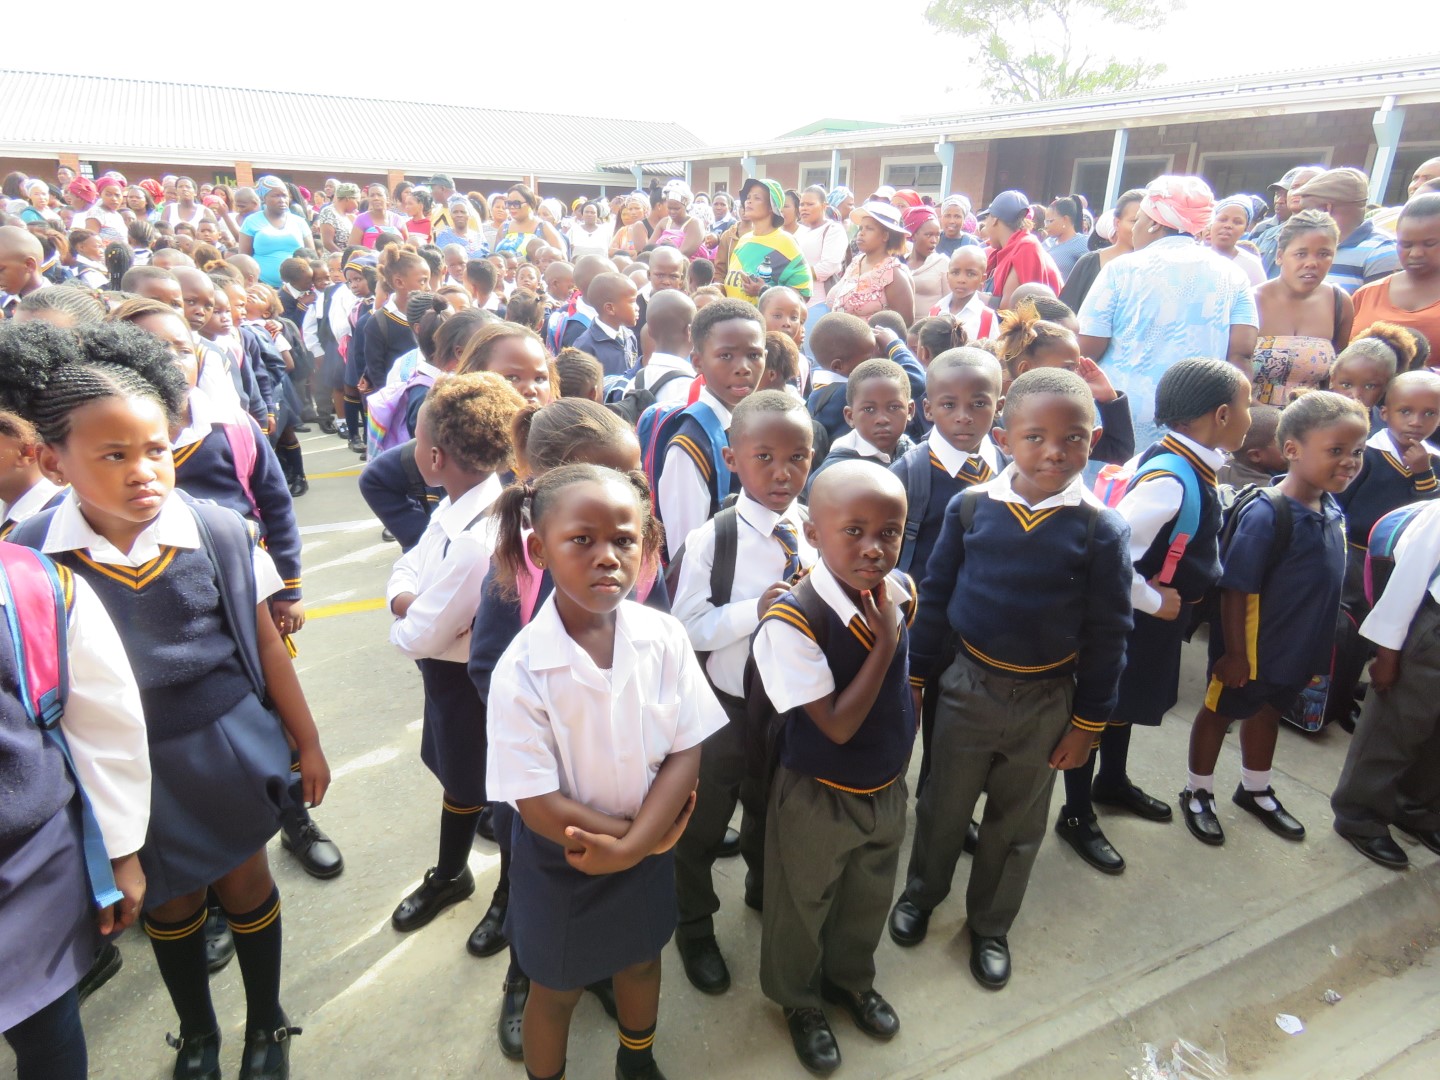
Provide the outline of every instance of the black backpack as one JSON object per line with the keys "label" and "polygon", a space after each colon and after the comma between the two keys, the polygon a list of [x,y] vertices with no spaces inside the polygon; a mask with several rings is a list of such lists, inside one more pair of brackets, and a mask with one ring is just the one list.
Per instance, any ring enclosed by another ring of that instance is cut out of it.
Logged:
{"label": "black backpack", "polygon": [[681,371],[669,371],[658,377],[653,386],[648,387],[644,385],[645,368],[642,368],[635,378],[631,387],[618,401],[607,403],[606,407],[622,418],[633,428],[637,426],[640,416],[651,406],[657,403],[657,396],[663,387],[672,381],[681,378],[694,378]]}
{"label": "black backpack", "polygon": [[[1248,484],[1238,489],[1220,487],[1221,528],[1218,537],[1218,547],[1222,560],[1235,532],[1241,509],[1260,499],[1268,499],[1274,512],[1275,526],[1265,564],[1265,578],[1275,569],[1290,546],[1293,530],[1293,515],[1288,498],[1277,487]],[[1190,626],[1185,639],[1191,639],[1196,628],[1220,618],[1220,588],[1217,584],[1208,590],[1203,598],[1193,606]]]}

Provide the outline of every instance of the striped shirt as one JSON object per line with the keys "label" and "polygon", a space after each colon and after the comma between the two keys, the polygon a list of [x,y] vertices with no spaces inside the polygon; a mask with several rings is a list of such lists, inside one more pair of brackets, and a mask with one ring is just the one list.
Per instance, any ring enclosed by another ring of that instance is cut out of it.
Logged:
{"label": "striped shirt", "polygon": [[1325,283],[1337,286],[1352,294],[1362,285],[1384,278],[1400,269],[1396,240],[1375,232],[1373,222],[1366,220],[1348,237],[1338,245],[1332,266],[1325,279]]}

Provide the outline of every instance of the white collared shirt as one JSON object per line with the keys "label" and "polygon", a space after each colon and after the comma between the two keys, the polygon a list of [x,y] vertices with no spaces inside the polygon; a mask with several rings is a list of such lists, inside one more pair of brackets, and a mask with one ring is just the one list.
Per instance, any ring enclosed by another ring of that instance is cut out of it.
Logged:
{"label": "white collared shirt", "polygon": [[0,513],[0,523],[12,522],[18,525],[43,509],[52,497],[61,490],[61,487],[41,475],[33,486],[12,503],[3,505],[3,513]]}
{"label": "white collared shirt", "polygon": [[807,568],[814,564],[817,552],[804,538],[804,515],[796,501],[779,515],[742,492],[736,503],[738,526],[734,580],[728,603],[719,608],[711,606],[710,579],[715,550],[714,518],[704,523],[687,537],[685,554],[671,612],[684,624],[695,649],[711,653],[704,664],[711,681],[719,690],[736,697],[743,696],[743,672],[750,652],[749,639],[759,623],[757,600],[782,578],[787,562],[784,552],[773,531],[782,519],[795,529],[801,566]]}
{"label": "white collared shirt", "polygon": [[236,376],[232,374],[232,360],[223,347],[202,338],[198,342],[199,373],[196,386],[216,405],[229,405],[238,410],[245,411],[236,382]]}
{"label": "white collared shirt", "polygon": [[[1384,426],[1369,437],[1366,447],[1378,449],[1390,455],[1404,470],[1403,452],[1396,444],[1389,429]],[[1432,459],[1431,468],[1434,468],[1434,458],[1440,458],[1440,447],[1436,447],[1433,443],[1426,441],[1422,443]]]}
{"label": "white collared shirt", "polygon": [[989,329],[993,327],[995,317],[992,310],[982,300],[978,290],[957,313],[953,308],[953,292],[946,295],[937,306],[936,310],[939,314],[951,316],[966,332],[967,340],[972,342],[989,335],[981,332],[983,327]]}
{"label": "white collared shirt", "polygon": [[409,659],[429,658],[460,662],[468,661],[471,627],[483,593],[483,586],[496,542],[493,518],[485,516],[504,487],[494,473],[452,503],[447,497],[438,504],[420,541],[396,562],[386,587],[386,607],[401,593],[416,594],[404,617],[395,619],[390,631],[390,641]]}
{"label": "white collared shirt", "polygon": [[[177,434],[172,443],[172,450],[178,450],[203,440],[215,426],[225,422],[224,414],[211,399],[209,395],[198,387],[191,388],[189,396],[190,419],[186,427]],[[238,417],[232,415],[231,420],[238,420]],[[245,414],[247,422],[249,417]]]}
{"label": "white collared shirt", "polygon": [[931,428],[926,443],[951,478],[956,477],[967,462],[977,460],[987,465],[993,472],[998,473],[1001,469],[1001,461],[1000,452],[993,442],[989,434],[984,435],[974,454],[968,454],[956,448],[946,440],[940,432],[938,426]]}
{"label": "white collared shirt", "polygon": [[837,383],[843,384],[849,381],[847,376],[817,365],[813,366],[810,375],[812,392],[825,386]]}
{"label": "white collared shirt", "polygon": [[1412,622],[1427,593],[1440,603],[1440,509],[1440,501],[1432,501],[1411,520],[1396,544],[1394,568],[1384,590],[1360,628],[1362,636],[1380,646],[1397,651],[1403,647]]}
{"label": "white collared shirt", "polygon": [[600,812],[625,819],[635,818],[666,756],[694,747],[727,723],[727,717],[706,682],[680,621],[629,600],[617,608],[612,669],[603,672],[566,631],[552,594],[498,660],[492,676],[488,712],[487,792],[490,798],[512,803],[556,792]]}
{"label": "white collared shirt", "polygon": [[621,335],[620,328],[613,328],[597,317],[592,322],[590,328],[593,334],[597,334],[609,340],[617,340]]}
{"label": "white collared shirt", "polygon": [[[657,499],[665,529],[668,555],[673,556],[689,534],[710,516],[711,502],[709,488],[696,464],[687,452],[672,444],[666,451]],[[731,412],[707,389],[702,389],[698,400],[706,403],[714,412],[727,433],[731,423]],[[729,471],[717,478],[717,488],[722,496],[729,491]]]}
{"label": "white collared shirt", "polygon": [[[184,502],[172,492],[164,501],[158,514],[135,539],[128,553],[122,552],[92,528],[80,509],[77,497],[72,490],[55,512],[40,550],[47,554],[84,550],[97,563],[135,568],[142,567],[161,556],[164,546],[195,551],[203,546],[194,516]],[[252,563],[257,589],[257,600],[263,601],[284,588],[284,583],[268,553],[257,543],[252,549]]]}
{"label": "white collared shirt", "polygon": [[88,796],[111,859],[134,853],[144,844],[150,812],[151,774],[146,728],[137,684],[117,629],[90,584],[73,574],[73,601],[67,622],[69,689],[60,725],[65,734],[80,782]]}
{"label": "white collared shirt", "polygon": [[849,432],[832,442],[831,451],[838,449],[852,450],[861,457],[872,460],[876,460],[888,466],[893,459],[890,454],[880,450],[861,436],[858,429],[852,428]]}
{"label": "white collared shirt", "polygon": [[1061,492],[1032,504],[1013,488],[1013,479],[1017,472],[1017,468],[1013,460],[997,477],[983,484],[974,486],[971,490],[984,493],[994,500],[1022,505],[1032,510],[1077,506],[1086,501],[1099,508],[1104,508],[1104,504],[1090,490],[1082,474],[1078,474]]}
{"label": "white collared shirt", "polygon": [[[696,375],[693,366],[687,358],[657,351],[652,354],[649,360],[637,375],[647,389],[651,389],[658,404],[679,404],[688,400],[692,382]],[[657,391],[652,390],[660,378],[672,371],[678,371],[685,377],[671,380]],[[626,392],[635,386],[637,380],[631,380]]]}
{"label": "white collared shirt", "polygon": [[[814,640],[782,619],[774,618],[762,623],[753,643],[755,662],[767,695],[777,711],[782,713],[825,698],[836,690],[835,682],[826,656]],[[845,625],[862,614],[822,559],[817,559],[809,576],[815,591]],[[904,603],[908,596],[895,598],[903,602],[897,606],[897,625],[902,625],[906,617]]]}
{"label": "white collared shirt", "polygon": [[[1132,563],[1136,564],[1146,553],[1163,527],[1175,517],[1182,505],[1184,488],[1180,480],[1166,476],[1131,486],[1116,508],[1131,526],[1130,552]],[[1132,602],[1134,609],[1151,615],[1161,607],[1161,594],[1136,570],[1132,583]],[[1168,435],[1190,449],[1202,462],[1217,472],[1226,460],[1225,452],[1204,446],[1176,431]],[[1138,464],[1138,456],[1126,465],[1132,469]]]}

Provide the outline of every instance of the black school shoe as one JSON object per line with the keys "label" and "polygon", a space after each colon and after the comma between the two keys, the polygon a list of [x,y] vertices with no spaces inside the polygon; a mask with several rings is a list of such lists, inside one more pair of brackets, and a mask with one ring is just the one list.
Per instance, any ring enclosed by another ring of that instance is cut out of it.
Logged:
{"label": "black school shoe", "polygon": [[337,424],[335,418],[331,416],[327,416],[319,419],[319,426],[322,433],[329,434],[337,434]]}
{"label": "black school shoe", "polygon": [[503,931],[503,926],[508,905],[508,893],[497,890],[492,896],[491,902],[484,915],[467,940],[466,947],[469,954],[482,958],[496,954],[506,948],[509,942]]}
{"label": "black school shoe", "polygon": [[207,915],[204,928],[207,969],[210,974],[216,973],[224,968],[233,959],[235,952],[234,938],[227,919],[222,909],[217,906],[210,906],[207,910]]}
{"label": "black school shoe", "polygon": [[900,1021],[892,1006],[873,988],[862,993],[851,992],[826,980],[821,981],[821,996],[825,1001],[843,1007],[859,1029],[876,1039],[889,1040],[900,1031]]}
{"label": "black school shoe", "polygon": [[177,1058],[172,1074],[172,1080],[220,1080],[221,1072],[219,1063],[220,1033],[218,1029],[205,1035],[176,1037],[166,1034],[166,1041],[177,1053]]}
{"label": "black school shoe", "polygon": [[[1219,846],[1224,844],[1224,833],[1214,812],[1214,798],[1212,793],[1204,790],[1192,791],[1187,788],[1180,793],[1179,798],[1183,817],[1190,832],[1203,843],[1212,846]],[[1192,811],[1190,804],[1192,797],[1201,803],[1201,811]]]}
{"label": "black school shoe", "polygon": [[1404,834],[1422,845],[1432,852],[1440,855],[1440,830],[1430,830],[1416,829],[1404,824],[1397,823],[1395,827]]}
{"label": "black school shoe", "polygon": [[497,1036],[500,1049],[503,1055],[512,1060],[523,1060],[523,1015],[530,988],[530,979],[526,976],[520,975],[504,982],[501,1007],[497,1024]]}
{"label": "black school shoe", "polygon": [[289,1051],[292,1037],[302,1033],[302,1028],[291,1026],[282,1012],[280,1026],[273,1030],[253,1029],[247,1032],[238,1080],[288,1080],[290,1075],[289,1064]]}
{"label": "black school shoe", "polygon": [[475,890],[475,881],[469,868],[465,867],[455,878],[445,879],[437,877],[434,868],[427,870],[420,886],[401,901],[392,915],[392,924],[399,932],[410,932],[428,924],[447,907],[468,898]]}
{"label": "black school shoe", "polygon": [[927,933],[930,912],[922,910],[903,894],[893,907],[888,922],[889,935],[895,943],[903,947],[911,947],[922,943]]}
{"label": "black school shoe", "polygon": [[290,482],[288,486],[289,491],[293,498],[301,497],[308,493],[309,489],[308,479],[303,476],[299,476]]}
{"label": "black school shoe", "polygon": [[717,995],[727,991],[731,984],[731,976],[714,934],[703,937],[691,939],[676,937],[676,943],[687,978],[695,988],[706,994]]}
{"label": "black school shoe", "polygon": [[1144,791],[1132,783],[1128,783],[1122,788],[1114,789],[1105,787],[1097,782],[1092,785],[1092,801],[1098,805],[1126,810],[1145,820],[1168,823],[1174,814],[1170,805]]}
{"label": "black school shoe", "polygon": [[617,1059],[615,1073],[616,1080],[667,1080],[653,1058],[641,1069],[635,1072],[625,1072]]}
{"label": "black school shoe", "polygon": [[[1235,805],[1257,817],[1275,834],[1288,840],[1297,841],[1303,840],[1306,834],[1305,827],[1286,811],[1275,796],[1273,788],[1268,787],[1263,792],[1250,792],[1238,785],[1232,799]],[[1255,799],[1268,795],[1275,803],[1275,810],[1266,810],[1259,806]]]}
{"label": "black school shoe", "polygon": [[971,949],[969,968],[976,981],[984,988],[997,991],[1007,986],[1011,973],[1011,959],[1006,936],[988,937],[971,932]]}
{"label": "black school shoe", "polygon": [[78,1001],[82,1003],[120,971],[123,964],[122,954],[114,942],[105,942],[98,951],[93,964],[76,986]]}
{"label": "black school shoe", "polygon": [[1055,831],[1086,863],[1103,873],[1114,875],[1122,874],[1126,865],[1123,858],[1103,834],[1094,815],[1084,819],[1065,816],[1064,808],[1055,825]]}
{"label": "black school shoe", "polygon": [[1405,851],[1398,846],[1387,831],[1383,836],[1360,836],[1341,832],[1341,836],[1363,855],[1380,865],[1392,870],[1403,870],[1409,867],[1409,860]]}
{"label": "black school shoe", "polygon": [[310,876],[323,880],[338,876],[344,869],[344,861],[337,845],[321,831],[310,816],[306,809],[286,813],[282,818],[281,842],[283,848],[291,853]]}
{"label": "black school shoe", "polygon": [[835,1071],[841,1065],[841,1056],[836,1040],[823,1011],[818,1008],[807,1008],[785,1009],[784,1013],[796,1055],[802,1065],[813,1074],[824,1075]]}

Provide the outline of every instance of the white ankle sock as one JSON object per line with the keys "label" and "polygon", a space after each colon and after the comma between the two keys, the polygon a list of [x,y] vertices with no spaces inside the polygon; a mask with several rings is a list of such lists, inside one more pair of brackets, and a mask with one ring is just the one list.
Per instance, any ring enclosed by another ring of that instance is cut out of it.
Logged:
{"label": "white ankle sock", "polygon": [[[1191,792],[1205,791],[1213,796],[1214,790],[1214,774],[1200,775],[1190,772],[1188,776],[1188,787]],[[1198,798],[1192,797],[1189,801],[1189,807],[1192,813],[1201,812],[1204,807]]]}
{"label": "white ankle sock", "polygon": [[1252,770],[1242,767],[1241,784],[1244,790],[1255,795],[1255,801],[1257,806],[1266,811],[1274,811],[1278,805],[1272,796],[1258,794],[1271,788],[1272,770]]}

